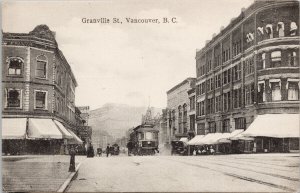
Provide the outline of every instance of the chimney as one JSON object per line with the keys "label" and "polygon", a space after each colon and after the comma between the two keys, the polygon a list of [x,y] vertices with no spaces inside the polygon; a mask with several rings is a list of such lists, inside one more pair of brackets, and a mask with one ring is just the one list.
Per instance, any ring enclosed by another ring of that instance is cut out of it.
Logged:
{"label": "chimney", "polygon": [[216,37],[216,33],[213,33],[212,38]]}
{"label": "chimney", "polygon": [[224,30],[224,26],[221,26],[220,29],[220,31],[223,31]]}

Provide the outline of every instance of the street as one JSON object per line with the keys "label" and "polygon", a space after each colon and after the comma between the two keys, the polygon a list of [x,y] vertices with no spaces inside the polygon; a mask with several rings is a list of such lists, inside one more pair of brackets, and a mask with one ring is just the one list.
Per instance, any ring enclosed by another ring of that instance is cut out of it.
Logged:
{"label": "street", "polygon": [[119,156],[105,157],[96,157],[86,159],[79,170],[77,178],[73,180],[67,190],[70,192],[125,192],[129,191],[134,192],[154,191],[159,192],[209,192],[215,191],[220,192],[292,192],[297,190],[299,186],[299,156],[296,154],[253,154],[231,155],[199,156],[134,156],[128,157],[123,154]]}

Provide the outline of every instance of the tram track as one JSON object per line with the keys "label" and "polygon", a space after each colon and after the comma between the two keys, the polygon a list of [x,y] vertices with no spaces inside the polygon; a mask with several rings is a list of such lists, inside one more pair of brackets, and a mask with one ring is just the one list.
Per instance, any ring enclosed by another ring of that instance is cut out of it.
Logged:
{"label": "tram track", "polygon": [[[211,167],[206,166],[193,163],[185,161],[180,160],[176,160],[164,157],[164,159],[180,163],[187,165],[193,166],[206,169],[224,174],[225,175],[233,177],[239,179],[256,183],[265,185],[270,187],[275,188],[286,191],[291,192],[295,192],[296,190],[287,186],[283,185],[276,184],[271,182],[268,182],[264,180],[256,179],[252,177],[249,177],[230,172],[219,170],[221,169],[215,169]],[[297,180],[286,176],[276,175],[264,172],[259,174],[268,175],[277,178],[279,178],[291,181],[299,181],[297,178]],[[224,165],[222,165],[218,163],[217,165],[234,168],[232,166],[223,164]],[[211,163],[206,162],[204,163],[209,164],[213,165],[217,163]],[[250,171],[257,173],[259,173],[260,172],[254,171]],[[249,171],[251,170],[244,169],[242,170],[244,170]],[[241,170],[243,169],[240,168],[235,168]]]}

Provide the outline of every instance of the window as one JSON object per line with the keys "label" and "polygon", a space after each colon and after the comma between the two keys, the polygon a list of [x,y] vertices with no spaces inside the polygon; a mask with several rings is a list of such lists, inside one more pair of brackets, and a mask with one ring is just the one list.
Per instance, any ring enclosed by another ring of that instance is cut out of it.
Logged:
{"label": "window", "polygon": [[270,39],[273,38],[273,28],[272,24],[267,24],[266,27],[266,32],[268,36]]}
{"label": "window", "polygon": [[228,93],[223,93],[223,105],[224,109],[222,110],[227,111],[230,109],[231,102],[230,98],[231,96],[230,92],[226,92]]}
{"label": "window", "polygon": [[237,65],[233,67],[233,77],[234,81],[240,80],[241,78],[241,64],[240,63],[238,64]]}
{"label": "window", "polygon": [[290,34],[291,36],[295,36],[297,34],[297,30],[298,28],[296,23],[295,22],[291,22],[290,27]]}
{"label": "window", "polygon": [[254,72],[254,61],[252,56],[251,58],[247,59],[244,63],[245,69],[245,73],[246,75],[251,74]]}
{"label": "window", "polygon": [[239,88],[240,89],[233,90],[233,102],[234,108],[238,108],[241,107],[241,100],[242,102],[241,97],[241,89]]}
{"label": "window", "polygon": [[235,118],[235,129],[244,129],[245,131],[246,127],[246,119],[243,117],[239,117],[241,118]]}
{"label": "window", "polygon": [[296,53],[298,52],[295,51],[289,51],[288,54],[288,65],[291,66],[298,66],[298,62]]}
{"label": "window", "polygon": [[275,51],[271,53],[271,67],[280,67],[281,65],[281,51]]}
{"label": "window", "polygon": [[12,57],[14,58],[10,58],[7,60],[8,64],[8,75],[21,75],[22,73],[23,61],[22,59],[17,57]]}
{"label": "window", "polygon": [[35,91],[35,109],[47,109],[47,92],[45,91]]}
{"label": "window", "polygon": [[224,85],[227,84],[227,71],[224,71],[223,74],[223,83]]}
{"label": "window", "polygon": [[284,23],[282,22],[278,22],[277,27],[277,29],[279,37],[284,37]]}
{"label": "window", "polygon": [[215,76],[215,80],[216,88],[219,88],[221,85],[221,74],[219,74]]}
{"label": "window", "polygon": [[205,115],[205,105],[204,101],[203,101],[199,103],[199,114],[200,116]]}
{"label": "window", "polygon": [[212,97],[211,99],[207,99],[207,114],[209,114],[213,113],[214,105],[213,99],[214,100]]}
{"label": "window", "polygon": [[211,86],[210,80],[211,81],[209,78],[207,81],[207,91],[208,91],[212,90],[210,86]]}
{"label": "window", "polygon": [[214,88],[213,78],[209,79],[211,80],[211,90],[215,89]]}
{"label": "window", "polygon": [[228,82],[229,84],[231,81],[231,69],[229,69],[227,70],[227,74],[228,78],[227,76]]}
{"label": "window", "polygon": [[190,97],[190,110],[194,110],[195,108],[195,96],[191,96],[193,97]]}
{"label": "window", "polygon": [[288,100],[299,100],[299,82],[295,82],[289,81],[288,84]]}
{"label": "window", "polygon": [[37,60],[36,73],[36,77],[42,78],[46,78],[47,64],[47,58],[43,55],[39,56],[38,55]]}
{"label": "window", "polygon": [[22,93],[20,89],[7,89],[7,98],[6,96],[7,100],[6,107],[9,108],[21,108],[22,106]]}
{"label": "window", "polygon": [[208,122],[209,132],[210,133],[216,133],[216,123],[214,122]]}
{"label": "window", "polygon": [[245,86],[245,105],[249,105],[254,103],[254,83],[253,83],[250,85]]}
{"label": "window", "polygon": [[217,96],[216,97],[215,111],[217,112],[221,111],[221,95]]}
{"label": "window", "polygon": [[266,65],[266,53],[262,53],[261,58],[262,68],[265,69]]}
{"label": "window", "polygon": [[197,116],[200,116],[200,102],[197,102],[196,107],[196,112]]}
{"label": "window", "polygon": [[266,101],[265,86],[265,82],[263,81],[259,81],[258,84],[258,102],[264,102]]}
{"label": "window", "polygon": [[223,125],[222,132],[230,132],[230,119],[226,119],[223,121]]}
{"label": "window", "polygon": [[271,87],[272,97],[272,101],[280,101],[281,99],[281,90],[280,83],[282,82],[278,81],[279,82],[275,81],[277,82],[271,82]]}

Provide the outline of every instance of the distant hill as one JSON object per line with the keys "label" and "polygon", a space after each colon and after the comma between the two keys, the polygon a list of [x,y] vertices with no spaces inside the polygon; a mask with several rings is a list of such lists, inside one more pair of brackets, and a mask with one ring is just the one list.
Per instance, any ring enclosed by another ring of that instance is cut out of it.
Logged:
{"label": "distant hill", "polygon": [[[123,137],[128,129],[141,124],[142,115],[146,113],[147,107],[136,107],[123,104],[108,103],[104,105],[100,108],[90,111],[89,121],[89,125],[93,127],[93,135],[100,135],[100,131],[102,132],[106,132],[114,138],[119,138]],[[154,116],[161,113],[161,109],[152,107],[152,115]]]}

